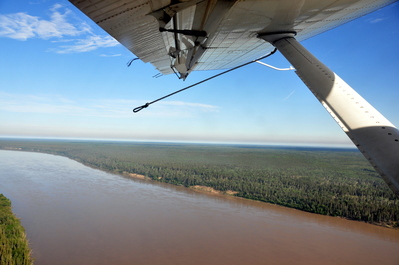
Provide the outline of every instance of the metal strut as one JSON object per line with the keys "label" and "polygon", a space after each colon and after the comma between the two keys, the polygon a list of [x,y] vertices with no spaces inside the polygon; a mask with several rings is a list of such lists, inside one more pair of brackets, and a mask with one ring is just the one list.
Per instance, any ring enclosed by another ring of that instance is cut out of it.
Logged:
{"label": "metal strut", "polygon": [[159,30],[161,32],[168,32],[181,34],[189,36],[202,37],[206,37],[207,35],[208,34],[204,31],[198,30],[186,30],[170,29],[166,29],[161,27]]}
{"label": "metal strut", "polygon": [[388,185],[395,193],[399,198],[399,130],[343,80],[315,57],[307,50],[294,38],[295,33],[291,32],[284,33],[262,34],[258,36],[276,47],[294,67],[297,74],[340,126],[357,147],[379,173]]}

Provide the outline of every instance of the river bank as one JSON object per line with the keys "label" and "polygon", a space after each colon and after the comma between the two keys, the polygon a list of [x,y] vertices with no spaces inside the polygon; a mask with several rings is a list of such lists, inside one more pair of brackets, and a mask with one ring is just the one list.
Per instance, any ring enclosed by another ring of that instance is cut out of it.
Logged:
{"label": "river bank", "polygon": [[252,200],[275,204],[308,212],[331,216],[337,216],[350,220],[355,220],[392,228],[397,227],[399,218],[399,201],[385,183],[357,151],[328,149],[259,147],[178,144],[164,143],[89,142],[49,141],[0,141],[0,148],[19,151],[32,151],[59,155],[70,158],[87,166],[115,174],[141,179],[146,179],[209,192],[215,194],[239,197]]}
{"label": "river bank", "polygon": [[[256,201],[262,203],[268,203],[270,202],[263,202],[258,200],[254,200],[238,196],[239,192],[229,190],[225,191],[217,190],[211,187],[198,185],[193,185],[195,186],[191,186],[185,187],[191,190],[202,193],[205,193],[209,195],[214,195],[228,197],[237,197],[244,200]],[[126,172],[127,171],[121,172],[117,170],[113,171],[89,164],[79,160],[64,156],[91,168],[103,171],[109,173],[121,176],[140,180],[144,180],[152,182],[162,182],[162,178],[151,178],[151,177],[139,174]],[[341,216],[335,216],[333,217],[345,219],[349,221],[362,222],[390,229],[399,230],[399,227],[396,222],[393,226],[392,223],[384,222],[367,222]],[[270,203],[276,205],[289,208],[296,209],[295,207],[288,207],[284,205],[274,203]],[[175,184],[167,183],[172,185],[179,186],[184,186],[180,184]],[[304,212],[309,212],[308,210]]]}
{"label": "river bank", "polygon": [[[195,185],[196,186],[192,186],[188,187],[188,188],[193,190],[199,192],[205,193],[211,195],[225,196],[229,197],[233,196],[236,197],[238,196],[235,196],[239,193],[234,191],[229,190],[225,191],[216,190],[210,187],[205,186]],[[120,175],[131,178],[143,180],[153,181],[157,181],[158,180],[154,180],[149,177],[142,175],[124,172],[123,174],[119,174],[118,172],[108,172],[110,173]],[[391,229],[399,230],[399,226],[394,226],[384,222],[366,222],[366,223]],[[345,219],[349,221],[360,221],[358,220],[352,219],[339,216],[334,216],[336,217]],[[245,198],[237,197],[240,198],[246,200],[251,200]],[[263,203],[268,203],[266,202],[260,202]],[[101,170],[102,169],[96,168],[97,169]],[[285,207],[285,206],[280,205],[280,206]],[[293,207],[289,207],[287,208],[291,208]]]}
{"label": "river bank", "polygon": [[377,264],[396,265],[399,260],[399,231],[359,222],[348,221],[343,219],[309,213],[266,203],[196,190],[182,186],[140,179],[134,181],[129,177],[93,169],[66,157],[27,152],[4,151],[0,150],[0,180],[2,193],[13,201],[13,211],[20,217],[34,252],[35,264],[40,265],[134,264],[171,265],[189,264],[194,265],[206,264],[210,265],[269,264],[324,265],[345,264]]}
{"label": "river bank", "polygon": [[19,219],[13,214],[11,206],[11,201],[2,194],[0,194],[0,264],[9,265],[32,265],[33,261],[31,255],[31,250],[28,241],[26,237],[25,231],[21,224]]}

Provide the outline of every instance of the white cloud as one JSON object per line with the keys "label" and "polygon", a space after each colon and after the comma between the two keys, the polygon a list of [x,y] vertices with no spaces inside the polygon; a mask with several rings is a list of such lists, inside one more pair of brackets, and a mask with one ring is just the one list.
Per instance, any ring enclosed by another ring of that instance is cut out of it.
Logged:
{"label": "white cloud", "polygon": [[114,54],[110,55],[104,54],[100,54],[101,57],[115,57],[122,56],[122,54]]}
{"label": "white cloud", "polygon": [[377,18],[372,20],[371,19],[370,23],[377,23],[384,20],[385,19],[379,18]]}
{"label": "white cloud", "polygon": [[182,118],[190,117],[198,115],[202,113],[216,112],[220,109],[215,106],[205,104],[176,101],[169,101],[159,102],[140,112],[140,114],[133,114],[132,109],[145,103],[144,101],[119,99],[81,100],[73,100],[57,95],[41,95],[17,94],[6,93],[0,91],[0,111],[19,113],[53,114],[58,115],[83,116],[97,117],[130,118],[154,117],[159,118],[165,117]]}
{"label": "white cloud", "polygon": [[75,53],[86,52],[94,50],[100,48],[112,47],[117,45],[119,44],[115,39],[110,36],[104,36],[92,35],[94,36],[89,36],[84,39],[78,39],[74,40],[74,44],[70,45],[64,45],[52,50],[58,53],[64,54],[67,53]]}
{"label": "white cloud", "polygon": [[214,106],[205,104],[198,103],[194,103],[178,101],[164,101],[166,102],[158,103],[159,104],[160,104],[171,107],[172,106],[176,108],[195,109],[199,109],[203,112],[214,112],[219,110],[219,107]]}
{"label": "white cloud", "polygon": [[295,90],[291,92],[287,97],[282,100],[283,101],[285,101],[292,96],[295,92]]}
{"label": "white cloud", "polygon": [[[72,45],[64,45],[50,50],[59,53],[73,53],[88,52],[100,48],[117,46],[119,44],[115,39],[109,36],[101,36],[94,34],[91,28],[87,23],[80,21],[76,21],[73,23],[68,21],[71,11],[59,4],[55,4],[50,10],[51,14],[50,19],[46,20],[36,16],[32,16],[25,13],[17,13],[4,15],[0,15],[0,36],[14,39],[22,41],[25,41],[31,38],[38,38],[46,40],[55,38],[58,40],[52,40],[52,43],[61,43],[70,42]],[[68,39],[69,37],[83,36],[79,38]],[[59,11],[63,9],[63,12]]]}
{"label": "white cloud", "polygon": [[62,7],[59,5],[54,5],[52,9],[51,20],[46,20],[24,13],[17,13],[5,15],[0,15],[0,36],[11,38],[24,41],[34,37],[45,39],[54,38],[61,38],[65,36],[76,36],[89,31],[91,29],[84,23],[78,28],[66,20],[67,15],[71,12],[67,9],[62,15],[58,10]]}
{"label": "white cloud", "polygon": [[6,37],[19,40],[26,40],[35,36],[36,35],[34,31],[33,24],[39,20],[35,17],[30,16],[24,13],[15,13],[17,14],[4,15],[0,15],[0,36]]}
{"label": "white cloud", "polygon": [[51,43],[63,43],[72,42],[75,40],[73,39],[59,39],[57,40],[52,40]]}

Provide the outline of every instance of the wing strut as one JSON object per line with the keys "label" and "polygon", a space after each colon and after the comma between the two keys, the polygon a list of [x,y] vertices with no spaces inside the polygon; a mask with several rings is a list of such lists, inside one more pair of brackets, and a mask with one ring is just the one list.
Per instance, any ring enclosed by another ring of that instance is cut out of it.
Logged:
{"label": "wing strut", "polygon": [[286,33],[260,34],[258,37],[263,39],[276,47],[296,69],[296,73],[336,121],[357,147],[379,173],[389,186],[399,198],[399,130],[337,75],[323,64],[308,51],[294,38],[295,33],[291,32]]}

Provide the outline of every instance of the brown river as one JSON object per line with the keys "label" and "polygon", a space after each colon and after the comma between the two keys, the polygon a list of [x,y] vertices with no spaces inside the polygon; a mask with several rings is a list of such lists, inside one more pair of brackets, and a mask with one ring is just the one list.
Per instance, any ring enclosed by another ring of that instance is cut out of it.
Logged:
{"label": "brown river", "polygon": [[170,185],[141,180],[129,179],[90,168],[64,157],[43,154],[11,151],[0,151],[0,192],[13,201],[13,210],[22,221],[32,248],[36,265],[89,264],[174,264],[307,264],[399,264],[399,231],[344,219],[317,215],[273,205],[231,197],[212,195]]}

